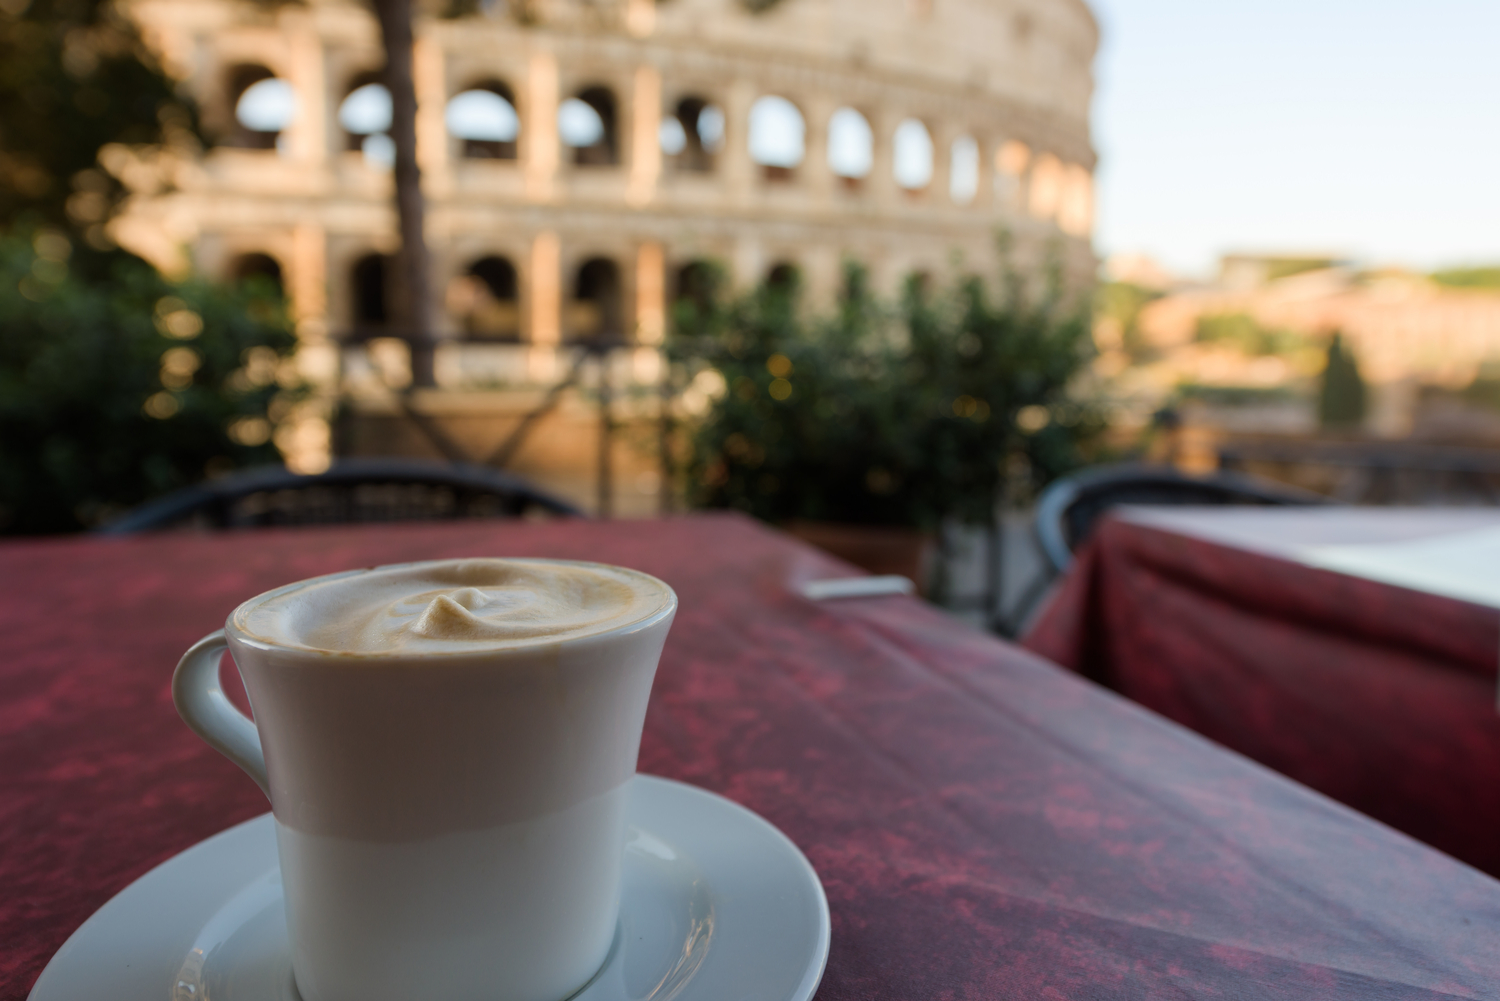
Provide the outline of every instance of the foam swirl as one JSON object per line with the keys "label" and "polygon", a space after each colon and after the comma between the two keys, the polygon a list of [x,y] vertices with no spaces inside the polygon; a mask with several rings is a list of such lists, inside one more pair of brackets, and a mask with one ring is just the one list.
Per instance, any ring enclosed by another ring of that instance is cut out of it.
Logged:
{"label": "foam swirl", "polygon": [[235,625],[245,633],[278,645],[358,655],[457,652],[522,645],[541,640],[561,641],[601,633],[645,618],[672,603],[670,588],[642,573],[599,564],[542,560],[472,559],[396,565],[317,579],[252,600],[235,612]]}

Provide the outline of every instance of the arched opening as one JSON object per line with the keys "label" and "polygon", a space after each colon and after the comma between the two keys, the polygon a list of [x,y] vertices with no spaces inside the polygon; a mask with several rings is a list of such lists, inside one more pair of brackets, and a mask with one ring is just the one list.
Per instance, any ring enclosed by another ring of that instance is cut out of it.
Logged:
{"label": "arched opening", "polygon": [[338,118],[346,136],[346,149],[363,152],[366,162],[373,166],[388,167],[394,163],[394,144],[389,135],[392,119],[391,95],[376,73],[367,73],[355,78],[346,97],[340,104]]}
{"label": "arched opening", "polygon": [[700,259],[691,261],[676,269],[671,290],[674,320],[680,325],[693,323],[709,315],[718,299],[722,282],[722,274],[719,268],[710,261]]}
{"label": "arched opening", "polygon": [[979,182],[980,153],[977,141],[971,136],[963,135],[953,141],[950,152],[950,165],[949,192],[951,200],[957,205],[967,205],[973,202],[978,192]]}
{"label": "arched opening", "polygon": [[615,262],[606,258],[594,257],[584,262],[577,271],[566,316],[566,334],[570,341],[606,344],[618,343],[623,340],[623,318],[621,284],[619,269]]}
{"label": "arched opening", "polygon": [[871,171],[873,164],[873,132],[866,117],[853,107],[843,107],[834,112],[829,121],[828,136],[828,162],[830,170],[848,189],[857,190]]}
{"label": "arched opening", "polygon": [[778,262],[769,269],[765,282],[766,289],[779,294],[791,296],[797,293],[801,285],[801,270],[796,264],[789,262]]}
{"label": "arched opening", "polygon": [[611,166],[618,163],[617,111],[615,97],[607,87],[591,86],[563,102],[558,108],[558,135],[563,144],[573,149],[573,163],[582,166]]}
{"label": "arched opening", "polygon": [[508,85],[500,81],[489,81],[468,89],[454,96],[445,108],[445,121],[450,134],[462,141],[462,156],[466,158],[508,160],[516,160],[520,123],[513,93]]}
{"label": "arched opening", "polygon": [[765,179],[773,181],[789,181],[795,177],[795,168],[801,164],[805,154],[805,121],[799,109],[787,99],[777,96],[763,96],[752,105],[749,118],[749,151],[752,161],[761,166]]}
{"label": "arched opening", "polygon": [[448,295],[450,312],[459,319],[467,335],[476,339],[514,341],[520,338],[520,323],[517,270],[509,260],[500,256],[487,256],[472,263],[464,274],[450,285]]}
{"label": "arched opening", "polygon": [[675,169],[693,172],[711,172],[715,166],[715,157],[723,145],[725,133],[725,119],[722,109],[700,97],[688,96],[679,101],[674,112],[663,118],[659,132],[660,146]]}
{"label": "arched opening", "polygon": [[893,174],[899,186],[909,192],[917,193],[926,189],[933,177],[934,152],[932,139],[926,126],[918,119],[906,119],[898,125],[893,138]]}
{"label": "arched opening", "polygon": [[270,150],[276,148],[281,133],[295,118],[297,110],[296,93],[288,82],[275,76],[271,70],[262,65],[237,65],[228,72],[227,89],[233,113],[233,127],[226,144],[240,148]]}
{"label": "arched opening", "polygon": [[283,276],[281,266],[276,259],[264,253],[253,252],[240,255],[235,259],[230,268],[230,276],[235,283],[246,283],[258,286],[263,289],[273,289],[277,295],[283,294]]}
{"label": "arched opening", "polygon": [[372,332],[376,332],[388,325],[390,317],[389,300],[389,272],[392,258],[379,254],[369,254],[356,261],[352,269],[351,280],[353,323],[357,335],[367,335]]}

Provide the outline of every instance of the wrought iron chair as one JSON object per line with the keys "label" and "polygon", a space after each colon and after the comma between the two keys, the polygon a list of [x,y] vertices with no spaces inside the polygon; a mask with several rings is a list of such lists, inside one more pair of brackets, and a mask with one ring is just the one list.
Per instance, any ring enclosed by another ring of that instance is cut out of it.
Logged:
{"label": "wrought iron chair", "polygon": [[1035,509],[1034,530],[1039,547],[1056,574],[1064,573],[1072,563],[1074,552],[1091,534],[1098,520],[1111,508],[1121,504],[1196,505],[1315,505],[1333,503],[1328,498],[1302,489],[1235,472],[1219,472],[1206,476],[1189,476],[1169,466],[1123,463],[1091,468],[1054,481],[1042,492]]}
{"label": "wrought iron chair", "polygon": [[222,529],[279,525],[329,524],[526,517],[536,514],[583,518],[578,508],[544,492],[519,477],[483,466],[381,458],[341,460],[324,473],[305,475],[293,473],[280,466],[256,467],[183,489],[132,510],[98,530],[102,533],[118,535],[156,530],[186,528]]}

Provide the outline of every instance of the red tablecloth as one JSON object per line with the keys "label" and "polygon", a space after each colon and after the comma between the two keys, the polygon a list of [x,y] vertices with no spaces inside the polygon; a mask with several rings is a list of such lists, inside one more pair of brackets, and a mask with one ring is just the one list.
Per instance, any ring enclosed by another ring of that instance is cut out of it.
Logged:
{"label": "red tablecloth", "polygon": [[176,657],[244,598],[281,582],[370,563],[466,555],[553,555],[620,562],[664,577],[682,597],[649,710],[640,768],[717,790],[768,817],[802,847],[823,878],[833,913],[833,949],[819,997],[825,1001],[1006,998],[1430,998],[1500,994],[1500,883],[1018,649],[974,632],[911,598],[810,603],[788,585],[848,568],[743,518],[716,517],[659,523],[510,523],[299,530],[207,537],[19,543],[0,547],[0,632],[7,644],[0,670],[0,995],[19,999],[66,935],[117,890],[175,852],[267,808],[255,785],[179,723],[167,685]]}
{"label": "red tablecloth", "polygon": [[1256,526],[1269,536],[1260,552],[1188,531],[1215,522],[1213,513],[1187,514],[1181,530],[1172,530],[1169,512],[1152,512],[1152,525],[1126,515],[1105,519],[1023,644],[1218,742],[1492,874],[1500,875],[1500,715],[1496,709],[1496,674],[1500,651],[1500,611],[1316,568],[1277,555],[1276,525],[1308,542],[1323,528],[1343,534],[1333,541],[1367,541],[1376,520],[1397,536],[1432,533],[1422,514],[1337,518],[1338,512],[1258,512],[1223,514],[1247,540]]}

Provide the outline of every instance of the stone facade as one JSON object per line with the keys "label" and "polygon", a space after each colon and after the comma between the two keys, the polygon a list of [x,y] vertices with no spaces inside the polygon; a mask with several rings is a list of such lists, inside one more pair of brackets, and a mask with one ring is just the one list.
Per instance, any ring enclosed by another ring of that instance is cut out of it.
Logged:
{"label": "stone facade", "polygon": [[[607,325],[637,347],[621,374],[642,383],[657,378],[656,350],[686,265],[719,261],[742,288],[793,266],[812,305],[836,297],[842,258],[859,258],[887,292],[912,271],[947,275],[957,254],[969,269],[994,266],[996,232],[1010,231],[1021,268],[1052,252],[1081,281],[1093,276],[1090,105],[1097,25],[1082,0],[783,0],[758,13],[742,0],[512,0],[463,18],[422,17],[417,26],[418,141],[444,344],[438,356],[439,384],[456,391],[546,384],[567,368],[567,344]],[[393,348],[349,347],[379,332],[380,259],[397,245],[390,175],[339,116],[348,95],[374,78],[383,61],[377,27],[367,9],[349,0],[266,5],[220,0],[133,0],[130,6],[153,46],[199,98],[207,127],[227,139],[197,163],[177,167],[172,188],[138,195],[115,225],[117,238],[168,268],[192,265],[214,276],[264,270],[282,276],[304,339],[304,371],[343,394],[373,399],[401,366]],[[520,123],[508,139],[465,139],[450,129],[449,101],[475,89],[502,96]],[[800,162],[757,151],[753,124],[767,95],[791,102],[804,130]],[[295,114],[275,131],[249,132],[236,118],[236,105],[251,84],[281,80],[295,96]],[[853,108],[868,126],[871,166],[863,178],[829,160],[829,123]],[[590,147],[568,146],[559,128],[559,106],[573,97],[589,102],[607,133]],[[901,131],[927,134],[931,177],[905,188],[893,168]],[[319,434],[303,429],[299,464],[316,466]]]}

